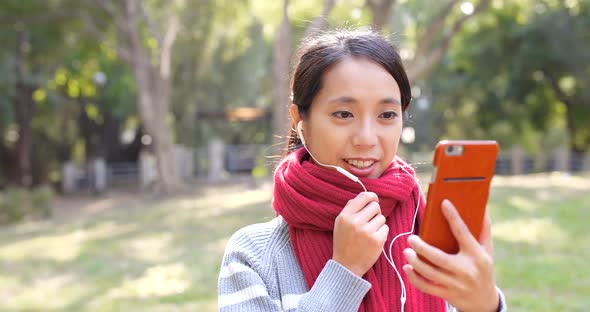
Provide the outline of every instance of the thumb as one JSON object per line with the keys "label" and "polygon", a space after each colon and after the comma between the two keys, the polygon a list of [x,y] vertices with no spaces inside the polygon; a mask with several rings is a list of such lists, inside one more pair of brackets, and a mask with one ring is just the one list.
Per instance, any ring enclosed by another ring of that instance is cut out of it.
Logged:
{"label": "thumb", "polygon": [[481,231],[480,236],[478,242],[479,240],[480,245],[487,251],[490,256],[493,256],[493,252],[494,252],[492,236],[491,229],[491,218],[490,218],[488,210],[486,208],[486,211]]}

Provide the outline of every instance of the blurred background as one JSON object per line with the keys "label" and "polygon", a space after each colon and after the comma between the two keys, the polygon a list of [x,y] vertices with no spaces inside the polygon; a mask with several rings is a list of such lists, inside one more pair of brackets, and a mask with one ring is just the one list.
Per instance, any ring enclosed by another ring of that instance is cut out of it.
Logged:
{"label": "blurred background", "polygon": [[494,221],[496,272],[499,286],[505,290],[512,311],[585,311],[590,304],[590,273],[588,269],[590,234],[585,223],[590,214],[590,1],[584,0],[296,0],[82,0],[4,0],[0,2],[0,280],[0,310],[5,311],[179,311],[216,311],[217,276],[224,247],[231,234],[246,224],[270,220],[274,215],[270,205],[273,168],[284,152],[288,131],[289,80],[295,47],[305,37],[326,29],[372,27],[386,34],[398,47],[412,84],[413,100],[409,118],[405,121],[400,154],[415,166],[423,181],[428,181],[433,147],[441,139],[495,139],[501,146],[489,205]]}

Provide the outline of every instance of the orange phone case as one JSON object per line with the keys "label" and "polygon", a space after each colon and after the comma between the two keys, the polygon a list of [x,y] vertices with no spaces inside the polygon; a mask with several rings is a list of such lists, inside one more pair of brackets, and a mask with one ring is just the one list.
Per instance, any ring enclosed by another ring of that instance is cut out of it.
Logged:
{"label": "orange phone case", "polygon": [[444,199],[449,199],[454,205],[474,237],[479,238],[485,214],[491,180],[494,173],[496,159],[499,148],[495,141],[441,141],[436,146],[433,160],[434,170],[428,189],[426,206],[423,219],[419,229],[419,236],[428,243],[448,253],[457,253],[460,249],[441,210],[441,204]]}

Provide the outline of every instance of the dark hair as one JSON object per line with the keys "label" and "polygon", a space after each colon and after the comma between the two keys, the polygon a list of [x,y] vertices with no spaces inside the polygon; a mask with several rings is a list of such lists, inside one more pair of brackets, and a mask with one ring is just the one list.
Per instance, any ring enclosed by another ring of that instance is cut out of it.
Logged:
{"label": "dark hair", "polygon": [[[322,87],[323,74],[332,66],[346,58],[357,56],[365,57],[377,63],[390,73],[400,87],[402,109],[404,113],[409,107],[411,99],[411,90],[409,81],[396,47],[380,34],[370,30],[337,30],[323,33],[305,40],[300,46],[296,53],[297,61],[291,80],[291,86],[292,102],[298,106],[299,114],[303,117],[307,117],[313,100]],[[296,132],[292,130],[290,134],[287,149],[287,154],[295,150],[301,143],[297,136]]]}

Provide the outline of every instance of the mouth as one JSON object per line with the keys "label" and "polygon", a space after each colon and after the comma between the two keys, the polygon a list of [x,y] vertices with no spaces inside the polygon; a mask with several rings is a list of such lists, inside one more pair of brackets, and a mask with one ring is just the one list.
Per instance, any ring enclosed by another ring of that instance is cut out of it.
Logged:
{"label": "mouth", "polygon": [[344,159],[345,162],[354,167],[360,169],[365,169],[373,165],[373,164],[377,162],[374,160],[366,160],[348,159]]}
{"label": "mouth", "polygon": [[378,161],[375,159],[344,159],[344,161],[347,165],[346,168],[349,172],[358,177],[370,177],[377,168]]}

